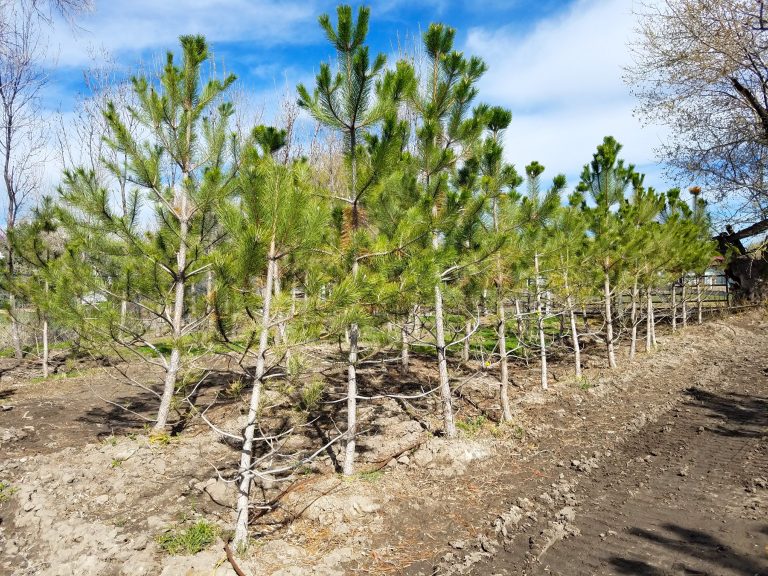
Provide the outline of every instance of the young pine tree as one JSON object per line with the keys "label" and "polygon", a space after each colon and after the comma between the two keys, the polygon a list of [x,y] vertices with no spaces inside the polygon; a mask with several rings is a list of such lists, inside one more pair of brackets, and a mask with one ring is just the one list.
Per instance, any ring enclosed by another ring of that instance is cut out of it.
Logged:
{"label": "young pine tree", "polygon": [[527,194],[523,197],[519,214],[523,242],[530,255],[528,261],[533,263],[533,276],[535,295],[538,342],[540,351],[541,384],[543,389],[548,389],[548,379],[545,323],[546,317],[543,303],[545,275],[541,265],[551,257],[550,250],[548,245],[553,224],[560,206],[560,196],[567,182],[564,175],[556,175],[549,189],[542,194],[540,178],[545,167],[535,161],[525,167],[527,178]]}
{"label": "young pine tree", "polygon": [[485,200],[458,195],[452,184],[460,160],[471,156],[471,149],[482,133],[486,108],[469,110],[477,94],[476,84],[486,69],[484,62],[477,57],[465,58],[463,54],[453,49],[455,30],[441,24],[432,24],[423,36],[427,65],[417,91],[413,92],[410,104],[417,117],[416,146],[413,165],[421,191],[421,200],[429,241],[415,258],[416,263],[426,273],[422,281],[433,290],[435,337],[444,428],[447,438],[456,436],[448,367],[444,301],[445,283],[466,269],[468,264],[478,258],[468,250],[456,250],[463,243],[460,234],[471,229],[470,220],[480,214]]}
{"label": "young pine tree", "polygon": [[[365,44],[371,10],[365,7],[359,8],[356,21],[350,6],[342,5],[337,8],[337,22],[335,28],[328,15],[321,15],[319,22],[337,53],[339,70],[334,76],[328,64],[323,63],[317,76],[315,89],[312,94],[302,85],[298,86],[299,104],[324,126],[339,133],[343,138],[347,172],[346,195],[334,198],[342,204],[341,241],[341,254],[346,269],[341,272],[343,278],[351,273],[352,280],[359,281],[361,261],[365,260],[370,228],[366,226],[366,206],[367,197],[375,184],[387,169],[385,154],[365,154],[363,144],[371,132],[380,127],[381,137],[373,148],[377,153],[387,149],[391,141],[403,138],[393,118],[396,103],[409,84],[411,75],[404,66],[382,78],[386,61],[385,55],[379,53],[371,64],[368,48]],[[343,470],[345,475],[353,475],[357,430],[357,367],[360,349],[360,321],[350,316],[351,321],[347,328],[349,347],[347,366],[347,432]]]}
{"label": "young pine tree", "polygon": [[[273,297],[278,263],[294,258],[307,262],[313,249],[320,245],[329,222],[325,204],[313,198],[307,162],[299,161],[283,164],[275,160],[273,153],[283,145],[285,133],[259,127],[243,149],[241,169],[233,190],[235,202],[223,203],[219,213],[221,224],[229,237],[225,253],[219,254],[218,273],[220,288],[217,293],[221,299],[228,295],[231,310],[245,310],[244,316],[253,320],[253,328],[248,330],[256,341],[255,349],[246,344],[242,356],[256,359],[252,375],[253,384],[248,410],[243,420],[243,438],[238,477],[237,515],[233,545],[239,550],[247,547],[250,494],[257,463],[253,459],[264,378],[268,368],[269,336],[279,324],[273,310]],[[254,284],[263,288],[254,290]]]}
{"label": "young pine tree", "polygon": [[[180,67],[170,52],[158,84],[140,76],[131,80],[138,104],[128,112],[140,126],[144,141],[130,131],[113,103],[104,112],[108,127],[107,144],[127,159],[129,180],[136,186],[126,203],[114,205],[111,193],[92,171],[81,169],[67,171],[60,191],[69,211],[64,219],[70,239],[78,245],[84,258],[69,258],[73,275],[81,275],[90,292],[89,301],[73,300],[73,305],[92,308],[91,318],[100,325],[90,332],[115,347],[163,368],[164,377],[154,429],[161,432],[166,428],[178,378],[183,369],[185,350],[193,332],[206,318],[184,314],[189,310],[190,286],[202,277],[210,265],[206,256],[219,239],[210,225],[212,209],[226,194],[237,166],[228,155],[228,121],[233,112],[232,104],[220,101],[235,78],[201,80],[201,70],[208,57],[208,45],[202,36],[181,36],[182,60]],[[126,287],[114,284],[115,270],[137,269],[129,300],[141,313],[126,319],[117,308],[126,298]],[[159,323],[169,338],[169,351],[155,343],[149,322]],[[142,222],[142,205],[152,208],[147,222]]]}
{"label": "young pine tree", "polygon": [[[611,303],[613,295],[611,283],[611,274],[615,272],[614,268],[623,264],[621,247],[622,237],[620,224],[615,209],[624,199],[626,191],[632,182],[634,171],[633,165],[625,166],[624,161],[618,158],[621,146],[613,137],[607,136],[594,154],[592,162],[584,167],[574,200],[580,204],[592,238],[592,249],[594,261],[599,265],[603,281],[604,317],[606,329],[605,339],[609,366],[613,368],[617,367],[615,352],[614,321]],[[586,198],[590,199],[591,203],[586,202]]]}

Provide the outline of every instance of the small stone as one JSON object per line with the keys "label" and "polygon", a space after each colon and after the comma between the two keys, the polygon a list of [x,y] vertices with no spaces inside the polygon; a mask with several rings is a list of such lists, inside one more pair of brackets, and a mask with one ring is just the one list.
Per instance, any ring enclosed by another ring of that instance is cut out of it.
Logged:
{"label": "small stone", "polygon": [[459,550],[464,549],[466,544],[465,542],[460,540],[457,540],[449,543],[450,546],[455,549]]}
{"label": "small stone", "polygon": [[697,433],[701,434],[702,433],[705,431],[705,427],[703,426],[699,426],[697,429]]}
{"label": "small stone", "polygon": [[573,507],[567,506],[558,511],[557,515],[558,519],[564,520],[568,522],[573,522],[575,518],[575,511]]}
{"label": "small stone", "polygon": [[524,510],[529,511],[533,509],[534,507],[533,503],[527,498],[518,498],[517,503],[518,506]]}
{"label": "small stone", "polygon": [[147,547],[148,543],[148,539],[144,536],[140,534],[133,542],[131,546],[133,550],[139,551],[143,550]]}

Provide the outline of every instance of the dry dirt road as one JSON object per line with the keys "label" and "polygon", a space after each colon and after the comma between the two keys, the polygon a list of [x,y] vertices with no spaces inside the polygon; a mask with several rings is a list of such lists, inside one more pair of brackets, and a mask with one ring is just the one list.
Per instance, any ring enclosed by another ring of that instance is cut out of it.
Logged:
{"label": "dry dirt road", "polygon": [[[511,544],[473,566],[468,573],[478,576],[509,574],[593,575],[600,574],[663,576],[669,575],[754,576],[768,573],[768,359],[747,354],[733,358],[721,375],[722,381],[709,386],[691,386],[675,395],[673,407],[632,435],[573,489],[575,506],[568,507],[555,524],[534,524]],[[540,534],[549,528],[551,534],[543,545]],[[525,547],[525,535],[531,545]]]}

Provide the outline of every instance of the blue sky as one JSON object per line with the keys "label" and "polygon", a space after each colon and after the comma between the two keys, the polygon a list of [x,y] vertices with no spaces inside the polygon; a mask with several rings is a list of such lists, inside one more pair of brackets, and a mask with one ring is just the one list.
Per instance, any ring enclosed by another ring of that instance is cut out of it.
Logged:
{"label": "blue sky", "polygon": [[[634,99],[621,79],[623,66],[631,62],[627,43],[633,33],[632,0],[490,0],[482,3],[465,0],[386,0],[370,3],[372,12],[369,39],[372,50],[394,55],[397,45],[417,35],[435,20],[457,28],[456,48],[485,59],[490,69],[480,84],[480,100],[510,108],[514,119],[507,135],[507,158],[521,168],[535,158],[544,164],[550,177],[559,172],[567,173],[570,188],[575,185],[578,174],[604,136],[611,134],[624,144],[624,158],[648,173],[647,183],[662,188],[668,187],[654,161],[653,149],[663,137],[663,129],[652,126],[643,128],[633,116]],[[92,64],[91,52],[105,50],[128,73],[140,63],[163,57],[166,50],[176,48],[179,34],[200,33],[208,38],[219,64],[238,75],[241,87],[251,93],[253,102],[262,107],[266,121],[276,109],[279,95],[303,82],[311,87],[319,62],[334,57],[316,21],[323,12],[335,13],[335,3],[318,0],[301,1],[255,0],[95,0],[95,11],[80,18],[77,31],[58,21],[50,38],[51,78],[45,97],[46,107],[67,113],[72,108],[77,92],[82,90],[82,69]]]}

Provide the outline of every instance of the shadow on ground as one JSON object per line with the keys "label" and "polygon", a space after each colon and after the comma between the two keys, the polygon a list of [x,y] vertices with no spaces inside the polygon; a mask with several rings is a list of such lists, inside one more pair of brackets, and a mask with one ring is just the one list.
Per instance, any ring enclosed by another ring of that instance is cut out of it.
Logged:
{"label": "shadow on ground", "polygon": [[[691,529],[675,524],[664,524],[666,535],[634,527],[628,531],[632,535],[667,549],[679,557],[687,557],[699,564],[702,560],[712,566],[716,566],[731,573],[747,576],[761,576],[768,575],[768,562],[761,560],[756,556],[749,556],[734,550],[712,535],[702,530]],[[691,575],[714,575],[720,572],[703,571],[684,561],[675,562],[669,570],[662,570],[644,561],[621,557],[611,557],[610,562],[620,574],[652,576],[666,576],[674,574]],[[768,530],[767,526],[762,528],[763,533]],[[763,553],[760,549],[757,554]]]}

